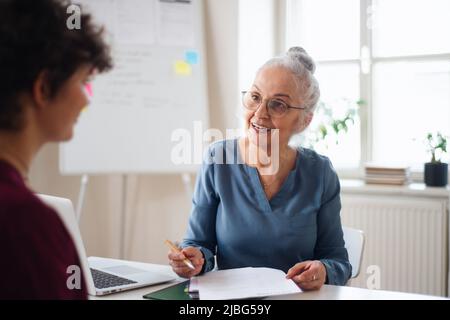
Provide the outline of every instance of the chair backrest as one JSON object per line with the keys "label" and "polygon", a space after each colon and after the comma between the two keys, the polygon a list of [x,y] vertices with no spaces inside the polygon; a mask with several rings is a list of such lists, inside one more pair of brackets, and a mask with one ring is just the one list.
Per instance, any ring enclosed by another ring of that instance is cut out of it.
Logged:
{"label": "chair backrest", "polygon": [[345,246],[348,252],[349,258],[350,263],[352,267],[352,273],[351,278],[356,278],[359,274],[363,255],[365,238],[364,237],[364,233],[360,230],[355,229],[347,227],[343,227],[343,232],[344,236]]}
{"label": "chair backrest", "polygon": [[40,194],[36,194],[43,202],[55,210],[72,239],[78,254],[82,270],[89,294],[91,295],[95,295],[96,291],[89,266],[84,245],[82,240],[81,235],[75,213],[71,200],[63,198]]}

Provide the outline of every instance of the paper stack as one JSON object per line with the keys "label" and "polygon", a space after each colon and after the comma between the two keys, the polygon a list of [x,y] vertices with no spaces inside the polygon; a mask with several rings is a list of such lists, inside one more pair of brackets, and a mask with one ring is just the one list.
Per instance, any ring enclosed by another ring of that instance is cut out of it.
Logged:
{"label": "paper stack", "polygon": [[406,166],[393,166],[370,164],[365,164],[365,182],[369,184],[378,184],[401,185],[408,184],[410,181],[410,167]]}
{"label": "paper stack", "polygon": [[301,292],[301,289],[291,280],[286,279],[286,274],[280,270],[269,268],[255,268],[249,267],[209,272],[201,276],[191,278],[189,289],[189,293],[192,298],[198,298],[204,300],[217,300],[240,299],[297,293]]}

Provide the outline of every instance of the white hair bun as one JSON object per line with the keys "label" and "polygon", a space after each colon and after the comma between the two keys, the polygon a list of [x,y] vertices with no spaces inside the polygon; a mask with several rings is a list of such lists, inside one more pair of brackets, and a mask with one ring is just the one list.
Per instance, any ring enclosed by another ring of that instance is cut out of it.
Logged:
{"label": "white hair bun", "polygon": [[288,50],[287,55],[293,57],[291,58],[295,59],[303,65],[313,74],[314,74],[316,67],[314,61],[302,47],[292,47]]}

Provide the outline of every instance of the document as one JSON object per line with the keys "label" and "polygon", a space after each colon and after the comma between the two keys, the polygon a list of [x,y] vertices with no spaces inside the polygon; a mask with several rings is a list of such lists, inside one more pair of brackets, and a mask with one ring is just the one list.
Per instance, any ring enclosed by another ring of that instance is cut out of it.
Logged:
{"label": "document", "polygon": [[246,268],[241,268],[217,271],[210,272],[203,275],[192,278],[189,292],[194,292],[198,291],[199,298],[203,300],[218,300],[239,299],[271,296],[278,295],[298,293],[302,291],[292,280],[286,278],[286,274],[280,270],[269,268],[259,268],[248,267]]}
{"label": "document", "polygon": [[160,0],[158,8],[159,13],[158,18],[158,25],[157,29],[159,33],[158,41],[161,46],[170,46],[193,47],[195,44],[195,31],[194,33],[195,23],[193,5],[190,0]]}

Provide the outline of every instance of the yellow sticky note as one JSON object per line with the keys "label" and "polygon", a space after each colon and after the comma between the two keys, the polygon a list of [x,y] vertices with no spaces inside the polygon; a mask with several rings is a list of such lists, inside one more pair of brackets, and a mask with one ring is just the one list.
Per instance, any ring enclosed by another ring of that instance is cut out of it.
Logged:
{"label": "yellow sticky note", "polygon": [[174,65],[175,73],[178,75],[189,76],[192,74],[192,70],[191,65],[182,60],[176,60]]}

